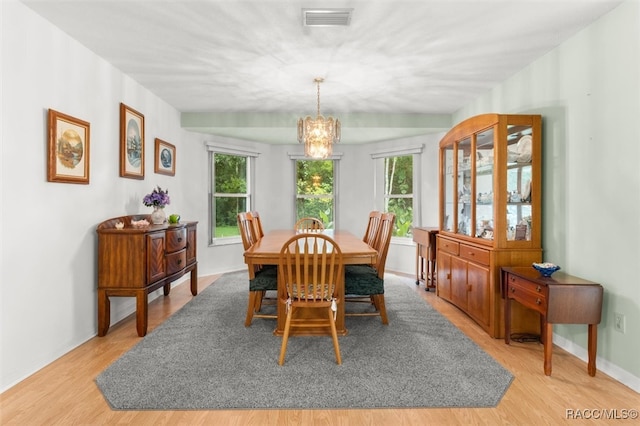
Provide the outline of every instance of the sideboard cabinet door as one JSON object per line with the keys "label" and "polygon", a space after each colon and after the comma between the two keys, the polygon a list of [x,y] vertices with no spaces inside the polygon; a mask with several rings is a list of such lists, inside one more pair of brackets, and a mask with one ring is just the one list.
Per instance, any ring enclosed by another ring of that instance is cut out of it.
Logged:
{"label": "sideboard cabinet door", "polygon": [[161,233],[152,233],[147,235],[147,269],[148,283],[153,283],[165,277],[166,273],[165,248],[165,232]]}

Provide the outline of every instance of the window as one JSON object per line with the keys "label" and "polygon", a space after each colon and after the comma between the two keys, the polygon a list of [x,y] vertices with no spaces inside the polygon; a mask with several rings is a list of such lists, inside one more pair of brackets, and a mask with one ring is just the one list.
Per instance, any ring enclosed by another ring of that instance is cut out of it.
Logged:
{"label": "window", "polygon": [[334,160],[296,160],[296,220],[305,217],[313,217],[321,219],[326,229],[335,229],[335,185]]}
{"label": "window", "polygon": [[422,145],[419,146],[372,154],[372,158],[376,160],[376,186],[377,190],[376,203],[378,210],[395,213],[396,217],[393,233],[394,238],[410,238],[412,226],[420,226],[421,211],[420,206],[420,162],[422,150]]}
{"label": "window", "polygon": [[411,237],[410,233],[413,222],[413,155],[390,157],[384,158],[384,165],[385,181],[384,185],[385,211],[391,212],[396,214],[396,218],[393,235],[399,237]]}
{"label": "window", "polygon": [[237,224],[237,213],[251,210],[251,174],[253,160],[251,156],[219,152],[210,152],[211,181],[210,202],[210,243],[217,239],[232,238],[234,242],[240,236]]}

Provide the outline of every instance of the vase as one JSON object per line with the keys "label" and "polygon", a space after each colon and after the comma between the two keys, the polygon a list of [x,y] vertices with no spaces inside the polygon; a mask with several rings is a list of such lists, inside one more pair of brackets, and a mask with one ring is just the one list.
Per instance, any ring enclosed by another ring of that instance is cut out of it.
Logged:
{"label": "vase", "polygon": [[164,207],[160,206],[154,206],[154,210],[151,214],[151,220],[153,224],[159,225],[164,223],[166,219],[166,215],[164,211]]}

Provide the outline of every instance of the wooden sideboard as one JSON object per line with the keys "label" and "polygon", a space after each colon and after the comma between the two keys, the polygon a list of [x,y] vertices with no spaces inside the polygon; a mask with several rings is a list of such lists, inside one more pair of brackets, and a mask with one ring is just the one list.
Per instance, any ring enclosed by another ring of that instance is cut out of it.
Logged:
{"label": "wooden sideboard", "polygon": [[436,257],[436,236],[438,232],[438,227],[414,227],[412,230],[413,240],[416,244],[416,285],[420,285],[420,282],[424,282],[426,291],[432,288],[436,289],[435,279]]}
{"label": "wooden sideboard", "polygon": [[[197,295],[197,261],[196,250],[197,222],[186,222],[175,224],[151,225],[143,227],[132,226],[132,221],[146,219],[150,222],[149,215],[133,215],[109,219],[99,224],[96,231],[98,235],[98,290],[97,294],[98,314],[98,336],[105,336],[110,326],[110,297],[136,297],[136,325],[138,335],[142,337],[147,333],[147,312],[148,294],[162,287],[165,296],[169,295],[172,282],[190,272],[191,292],[193,296]],[[120,223],[124,224],[121,230],[115,225]]]}
{"label": "wooden sideboard", "polygon": [[596,373],[597,327],[601,320],[601,316],[603,296],[603,287],[599,284],[560,272],[554,273],[552,277],[544,277],[531,267],[502,267],[502,294],[505,299],[505,343],[509,345],[511,336],[511,300],[515,300],[524,306],[537,312],[541,315],[541,340],[544,346],[544,375],[551,375],[552,338],[553,324],[588,324],[588,374],[594,377]]}

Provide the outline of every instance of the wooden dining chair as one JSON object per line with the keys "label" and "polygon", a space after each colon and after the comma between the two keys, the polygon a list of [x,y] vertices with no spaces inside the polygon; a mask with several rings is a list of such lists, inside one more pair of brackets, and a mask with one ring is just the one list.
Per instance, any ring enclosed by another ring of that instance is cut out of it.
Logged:
{"label": "wooden dining chair", "polygon": [[[278,302],[286,305],[286,317],[279,361],[279,366],[284,364],[289,336],[292,325],[302,328],[329,326],[331,332],[337,364],[341,365],[341,357],[335,322],[337,305],[342,302],[339,292],[343,284],[343,261],[341,249],[333,239],[323,234],[298,234],[287,241],[280,250],[279,269],[280,284],[287,290],[279,294],[284,298]],[[296,317],[295,313],[300,309],[320,311],[316,317],[307,312]]]}
{"label": "wooden dining chair", "polygon": [[[245,322],[246,327],[250,326],[254,317],[259,318],[268,318],[272,319],[277,318],[277,314],[267,314],[261,313],[263,300],[267,291],[277,291],[277,267],[273,265],[248,265],[249,281],[249,297]],[[250,212],[242,212],[237,215],[238,224],[245,252],[260,239],[256,236],[256,229],[253,216]]]}
{"label": "wooden dining chair", "polygon": [[380,316],[383,324],[388,324],[388,320],[384,296],[384,276],[386,260],[395,220],[395,214],[391,213],[382,213],[380,223],[379,234],[374,247],[377,252],[377,260],[375,266],[367,265],[345,265],[345,301],[354,302],[361,302],[372,303],[375,308],[375,312],[345,312],[345,316]]}
{"label": "wooden dining chair", "polygon": [[258,211],[252,211],[251,214],[253,218],[254,224],[255,232],[257,239],[261,239],[264,235],[264,233],[260,216]]}
{"label": "wooden dining chair", "polygon": [[295,224],[294,229],[301,232],[320,231],[325,229],[323,224],[321,220],[316,218],[310,217],[305,217],[298,220]]}

